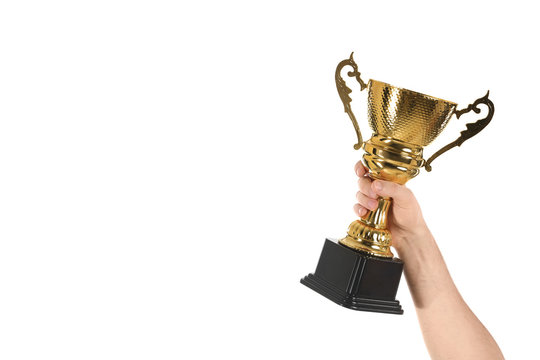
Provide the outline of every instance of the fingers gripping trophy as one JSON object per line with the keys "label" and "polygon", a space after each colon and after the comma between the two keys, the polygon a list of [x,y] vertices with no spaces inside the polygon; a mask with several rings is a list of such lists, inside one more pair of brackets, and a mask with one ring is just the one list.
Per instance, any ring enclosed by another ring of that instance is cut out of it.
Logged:
{"label": "fingers gripping trophy", "polygon": [[[356,150],[364,149],[363,162],[371,178],[403,184],[419,174],[421,166],[431,172],[431,162],[442,154],[477,134],[488,125],[494,115],[494,106],[487,94],[459,111],[456,103],[397,87],[375,80],[369,80],[367,85],[361,78],[352,53],[349,58],[340,62],[336,68],[335,77],[337,89],[345,111],[352,121],[357,137]],[[395,298],[403,270],[403,262],[394,256],[391,250],[392,238],[387,226],[392,199],[380,197],[376,208],[350,224],[346,236],[338,241],[331,239],[326,240],[315,272],[301,279],[301,283],[340,305],[356,310],[403,314],[402,307]],[[457,139],[437,151],[426,161],[423,157],[423,148],[433,142],[454,115],[459,119],[463,114],[470,112],[480,113],[479,105],[485,105],[488,111],[486,116],[467,126]],[[367,88],[368,102],[368,121],[373,133],[372,137],[364,142],[355,116],[351,108],[350,90],[342,76],[342,70],[347,67],[351,70],[346,73],[359,83],[361,92]]]}

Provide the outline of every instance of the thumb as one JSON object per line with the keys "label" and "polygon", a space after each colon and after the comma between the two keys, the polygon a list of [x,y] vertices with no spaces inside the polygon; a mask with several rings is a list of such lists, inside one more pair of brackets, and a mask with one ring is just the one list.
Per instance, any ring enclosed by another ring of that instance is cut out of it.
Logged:
{"label": "thumb", "polygon": [[400,207],[407,207],[407,202],[411,201],[412,193],[408,188],[403,185],[400,185],[393,182],[380,180],[373,181],[371,186],[373,191],[378,195],[384,197],[389,197],[393,198],[395,204]]}

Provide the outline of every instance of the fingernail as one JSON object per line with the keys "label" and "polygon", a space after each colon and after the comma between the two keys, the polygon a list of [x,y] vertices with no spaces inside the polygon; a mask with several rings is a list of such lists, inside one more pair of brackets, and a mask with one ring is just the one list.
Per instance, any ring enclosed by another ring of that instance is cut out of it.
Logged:
{"label": "fingernail", "polygon": [[357,167],[355,170],[357,176],[360,177],[359,169]]}
{"label": "fingernail", "polygon": [[382,183],[378,182],[380,181],[375,181],[373,184],[374,189],[377,191],[383,190],[382,189]]}
{"label": "fingernail", "polygon": [[364,216],[367,212],[367,209],[363,208],[362,207],[359,211],[359,215],[360,217]]}
{"label": "fingernail", "polygon": [[375,210],[376,209],[378,205],[378,201],[373,200],[369,200],[368,203],[368,205],[371,210]]}

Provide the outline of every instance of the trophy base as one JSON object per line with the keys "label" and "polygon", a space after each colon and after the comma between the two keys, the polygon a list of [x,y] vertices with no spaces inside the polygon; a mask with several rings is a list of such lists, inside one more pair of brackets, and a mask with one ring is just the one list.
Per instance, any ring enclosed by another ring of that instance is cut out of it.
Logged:
{"label": "trophy base", "polygon": [[403,262],[397,258],[390,259],[378,258],[356,251],[330,240],[326,239],[315,273],[306,276],[300,280],[301,283],[334,302],[349,309],[356,310],[396,314],[404,314],[401,305],[395,298],[403,269]]}

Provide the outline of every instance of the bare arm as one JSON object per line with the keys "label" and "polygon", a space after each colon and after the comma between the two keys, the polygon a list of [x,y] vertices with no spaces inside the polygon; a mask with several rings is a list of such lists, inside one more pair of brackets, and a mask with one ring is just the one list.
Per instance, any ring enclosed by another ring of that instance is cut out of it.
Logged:
{"label": "bare arm", "polygon": [[424,220],[419,206],[412,192],[404,186],[384,181],[373,181],[367,177],[365,169],[359,161],[355,169],[359,179],[358,183],[360,190],[357,194],[358,203],[354,207],[356,213],[361,217],[369,210],[375,209],[377,204],[370,202],[380,196],[388,196],[393,198],[392,213],[390,217],[389,229],[392,234],[393,245],[405,264],[404,272],[415,306],[425,343],[432,359],[438,360],[447,359],[463,359],[488,360],[504,359],[503,355],[494,339],[470,309],[462,298],[451,277],[437,245]]}

